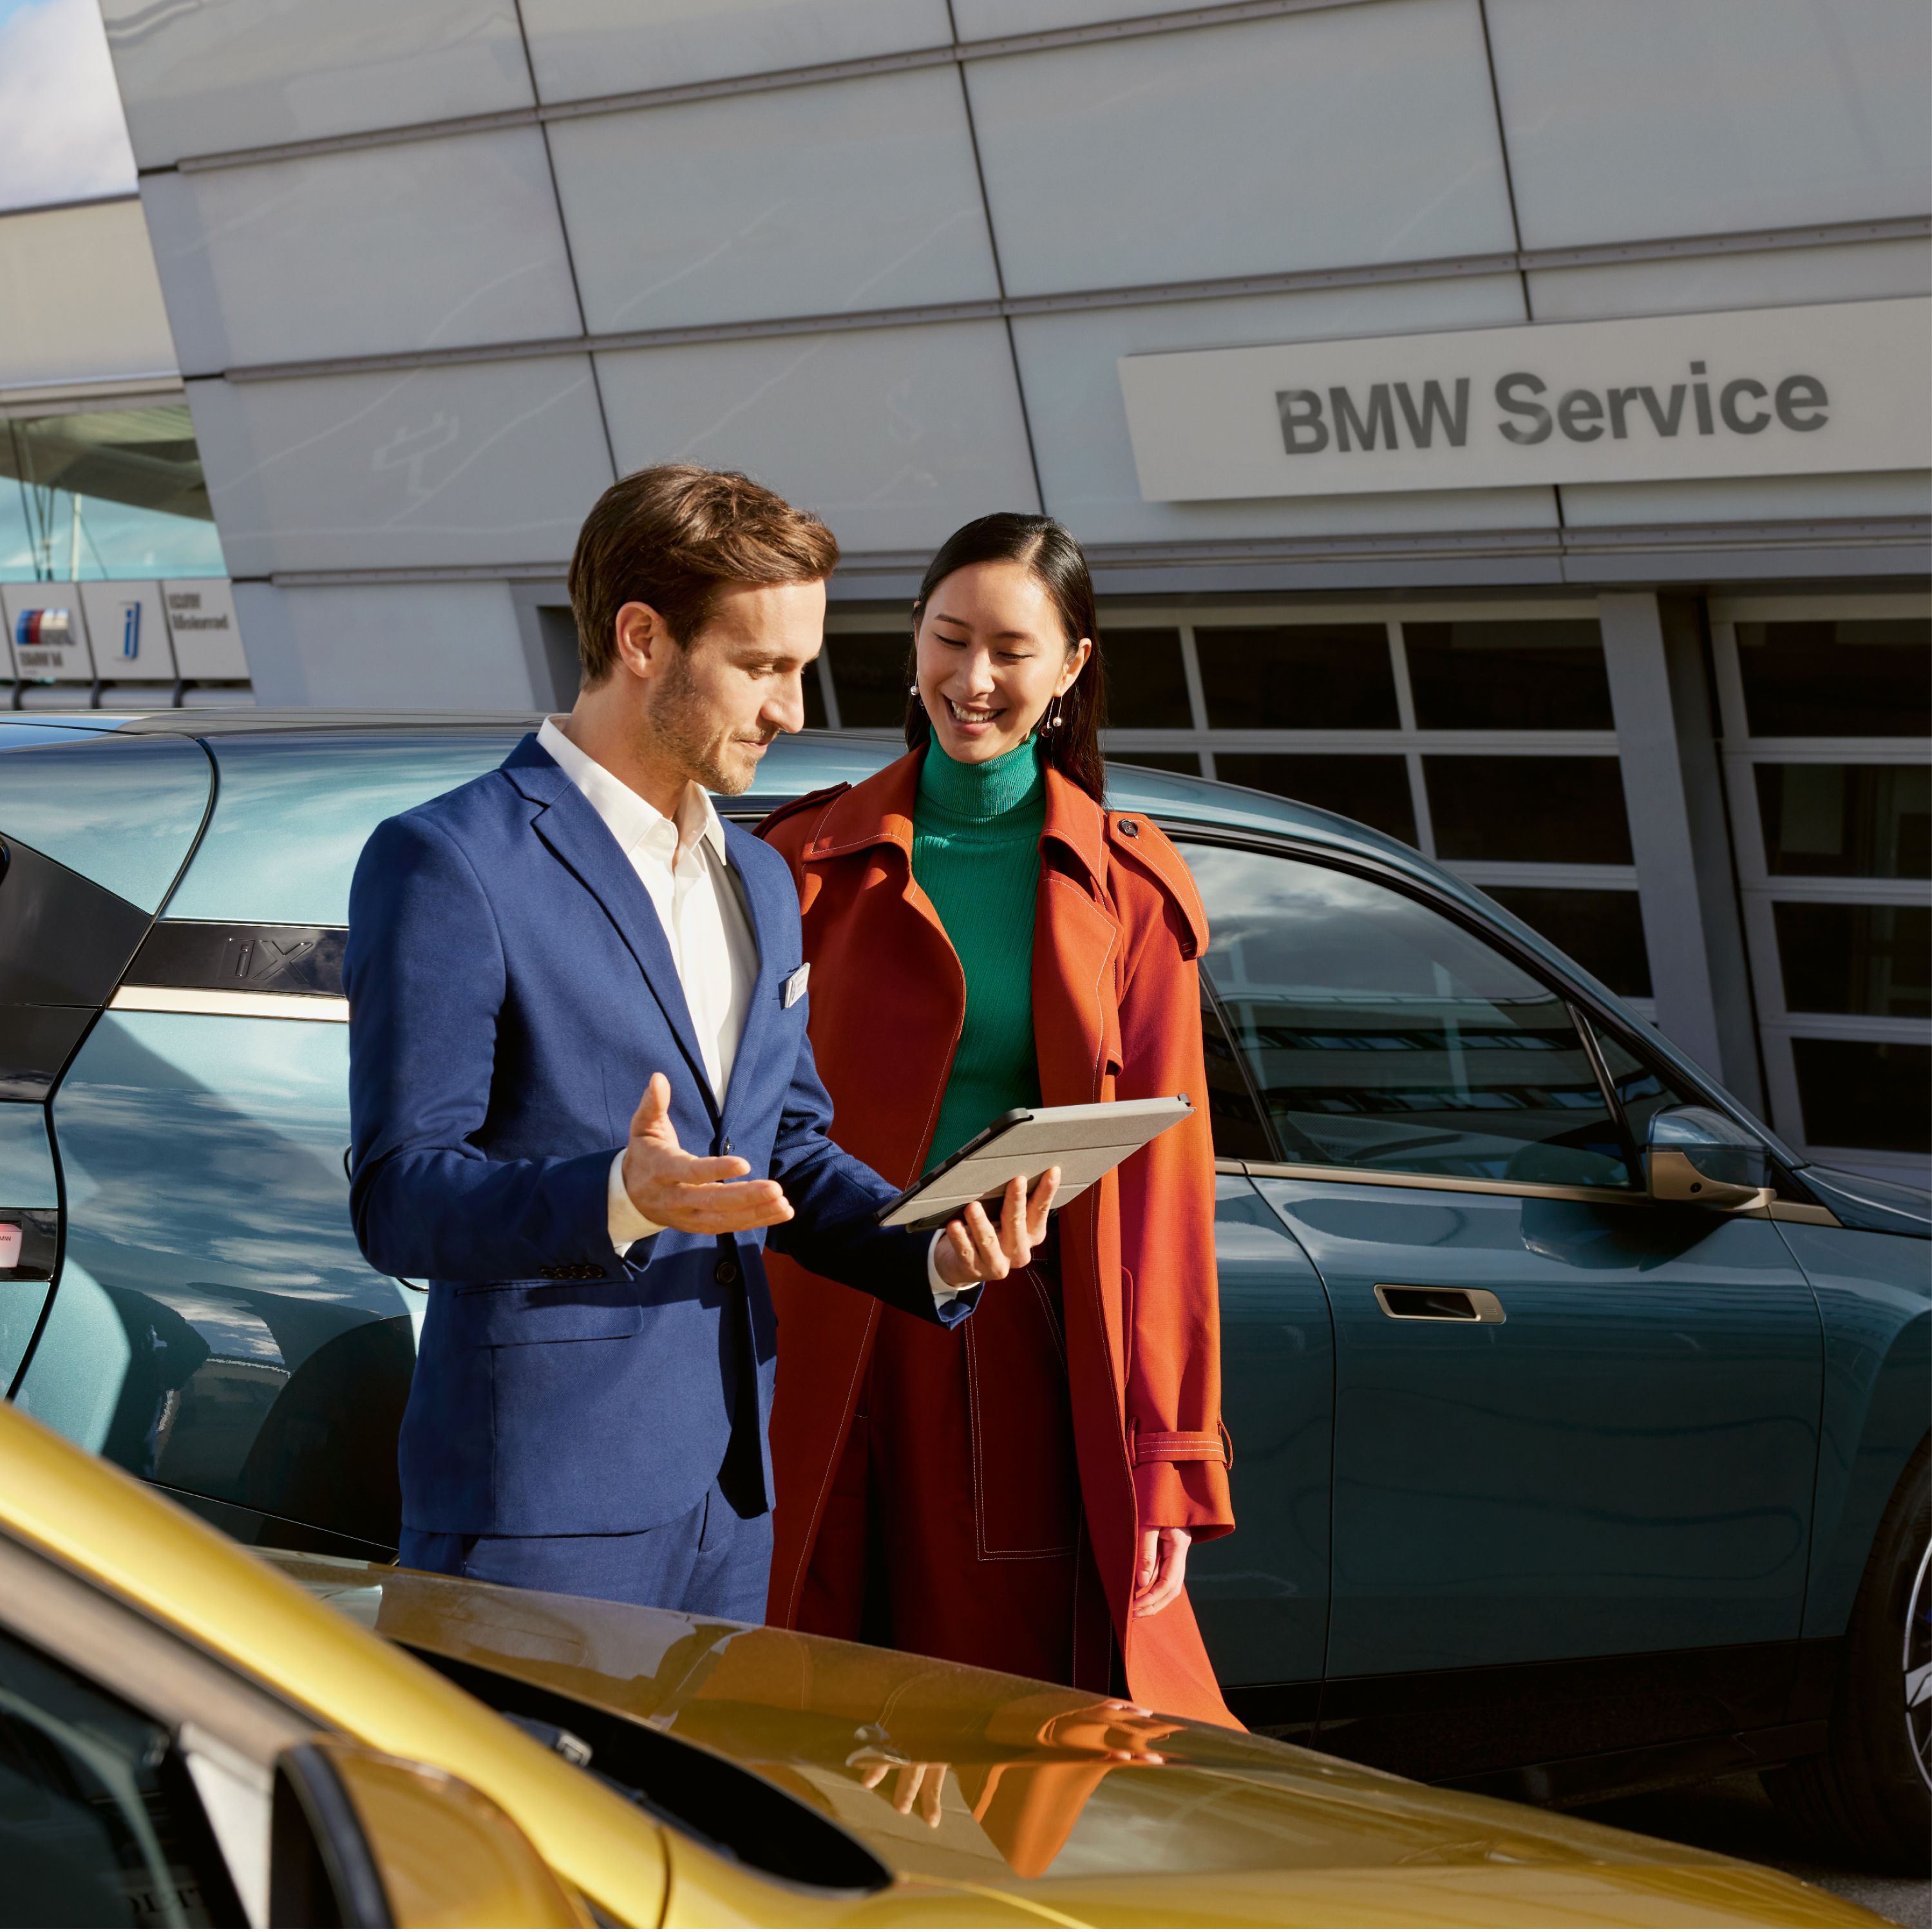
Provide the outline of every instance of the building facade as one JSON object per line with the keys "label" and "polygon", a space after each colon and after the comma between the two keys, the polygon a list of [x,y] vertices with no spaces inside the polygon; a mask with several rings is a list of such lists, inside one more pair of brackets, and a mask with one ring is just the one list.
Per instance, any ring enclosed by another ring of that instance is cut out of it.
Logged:
{"label": "building facade", "polygon": [[826,517],[844,548],[817,699],[819,722],[890,732],[902,706],[905,604],[931,549],[958,522],[995,507],[1050,511],[1087,544],[1102,596],[1117,754],[1278,790],[1367,820],[1442,860],[1552,934],[1802,1145],[1849,1166],[1922,1177],[1932,1115],[1932,785],[1928,785],[1932,321],[1931,26],[1921,0],[102,0],[165,316],[172,402],[186,404],[254,695],[266,704],[475,708],[565,702],[575,686],[562,570],[581,514],[615,474],[671,457],[746,470]]}

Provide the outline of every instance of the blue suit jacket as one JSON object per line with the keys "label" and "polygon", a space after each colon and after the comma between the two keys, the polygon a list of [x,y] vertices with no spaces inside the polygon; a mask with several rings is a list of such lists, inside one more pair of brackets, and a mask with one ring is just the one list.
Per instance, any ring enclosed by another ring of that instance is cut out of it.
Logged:
{"label": "blue suit jacket", "polygon": [[378,826],[361,857],[352,885],[344,978],[351,1006],[352,1211],[362,1251],[376,1269],[431,1284],[400,1449],[404,1522],[417,1530],[531,1536],[636,1531],[670,1521],[694,1506],[721,1471],[736,1412],[753,1398],[766,1502],[772,1495],[766,1430],[774,1382],[776,1320],[763,1268],[764,1230],[732,1238],[663,1232],[618,1256],[608,1237],[607,1173],[652,1073],[668,1076],[679,1142],[688,1151],[733,1152],[782,1183],[796,1216],[770,1234],[805,1266],[929,1320],[962,1318],[973,1296],[935,1313],[926,1271],[929,1237],[880,1231],[872,1211],[896,1191],[827,1138],[832,1112],[807,1040],[808,1000],[782,1004],[783,982],[803,961],[796,891],[782,857],[736,826],[725,833],[759,951],[758,975],[726,1095],[712,1094],[668,944],[647,892],[596,811],[532,735],[496,771]]}

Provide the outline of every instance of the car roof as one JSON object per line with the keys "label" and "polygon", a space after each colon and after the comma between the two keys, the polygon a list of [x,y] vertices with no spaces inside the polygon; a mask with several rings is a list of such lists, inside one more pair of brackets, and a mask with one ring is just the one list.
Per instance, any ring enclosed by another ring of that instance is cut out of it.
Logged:
{"label": "car roof", "polygon": [[[1398,865],[1435,871],[1410,847],[1355,820],[1275,794],[1135,764],[1130,753],[1108,760],[1108,803],[1207,824],[1313,838],[1349,846]],[[468,734],[502,732],[509,742],[542,724],[542,712],[371,711],[238,708],[230,710],[176,710],[128,714],[35,714],[32,722],[135,735],[194,736],[218,742],[224,738],[292,734],[379,738],[392,733],[417,736],[442,730]],[[778,740],[768,753],[748,801],[767,808],[806,791],[842,782],[858,782],[904,753],[898,739],[866,731],[814,730]]]}
{"label": "car roof", "polygon": [[[1803,1158],[1669,1040],[1629,1011],[1617,994],[1516,915],[1414,848],[1364,824],[1292,799],[1219,782],[1135,765],[1130,753],[1108,761],[1108,806],[1147,814],[1174,833],[1234,834],[1283,842],[1396,873],[1505,932],[1516,944],[1638,1034],[1692,1087],[1717,1100],[1765,1136],[1788,1166],[1802,1166]],[[544,717],[538,712],[437,712],[233,707],[142,712],[19,714],[0,723],[0,752],[10,744],[9,727],[48,730],[193,737],[208,744],[219,764],[223,741],[298,736],[308,746],[334,737],[344,746],[379,744],[386,738],[500,738],[504,754]],[[778,739],[766,754],[754,789],[725,807],[734,816],[760,814],[808,791],[862,781],[904,754],[903,741],[884,734],[814,729]]]}

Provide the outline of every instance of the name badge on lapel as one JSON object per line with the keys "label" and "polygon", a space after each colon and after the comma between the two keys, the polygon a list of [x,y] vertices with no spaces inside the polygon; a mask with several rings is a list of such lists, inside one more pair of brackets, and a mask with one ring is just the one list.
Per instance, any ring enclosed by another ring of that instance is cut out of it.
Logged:
{"label": "name badge on lapel", "polygon": [[782,983],[781,995],[782,1008],[789,1009],[803,996],[806,990],[810,969],[809,962],[799,968]]}

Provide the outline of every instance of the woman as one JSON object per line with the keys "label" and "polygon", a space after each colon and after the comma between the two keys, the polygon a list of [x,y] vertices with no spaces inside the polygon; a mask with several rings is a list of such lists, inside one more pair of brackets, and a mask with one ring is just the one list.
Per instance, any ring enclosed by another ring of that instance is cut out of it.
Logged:
{"label": "woman", "polygon": [[1068,1206],[1030,1269],[986,1288],[973,1318],[946,1332],[770,1261],[784,1348],[772,1436],[778,1497],[770,1621],[1113,1694],[1180,1715],[1229,1724],[1184,1589],[1190,1541],[1232,1528],[1221,1423],[1211,1161],[1195,960],[1205,943],[1205,920],[1185,864],[1151,823],[1104,809],[1098,734],[1104,698],[1091,584],[1078,545],[1051,519],[1002,513],[966,525],[940,549],[913,606],[915,667],[903,758],[866,782],[797,800],[761,828],[794,869],[813,973],[811,1034],[842,1146],[904,1185],[1011,1107],[1189,1093],[1199,1111]]}

